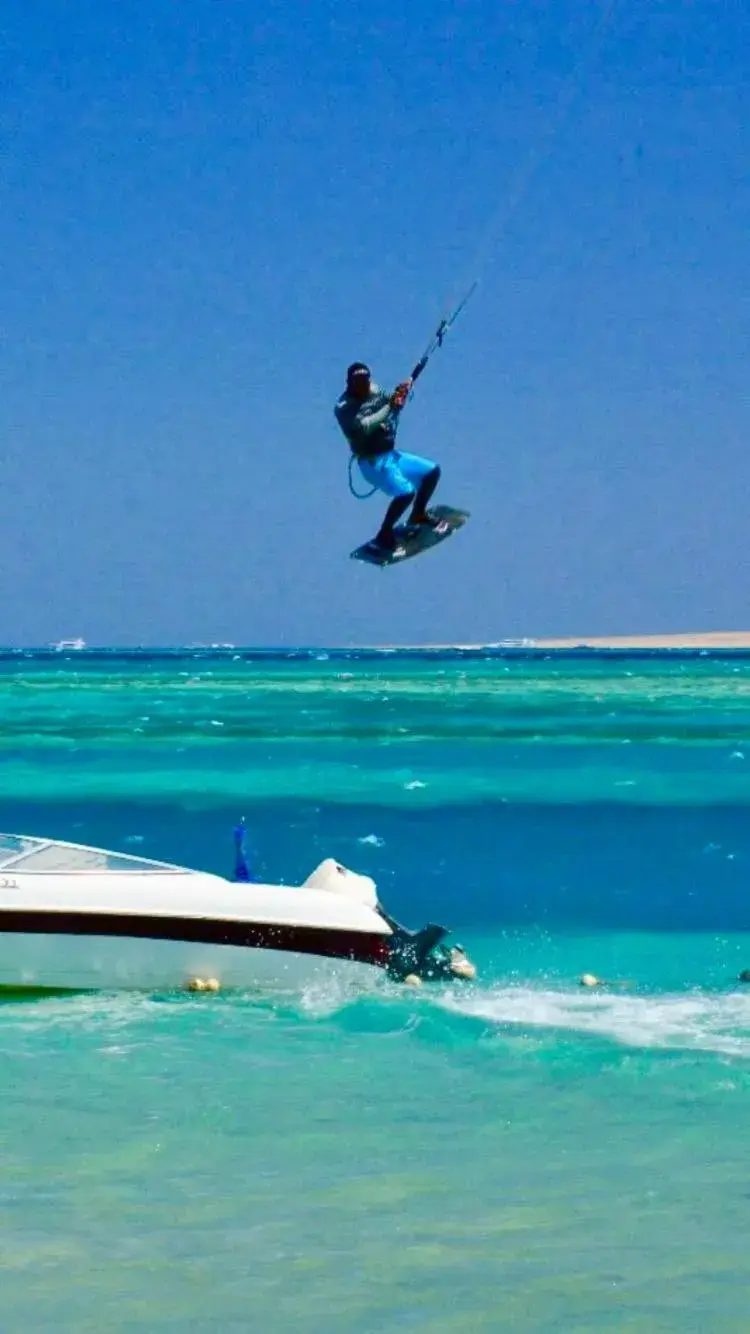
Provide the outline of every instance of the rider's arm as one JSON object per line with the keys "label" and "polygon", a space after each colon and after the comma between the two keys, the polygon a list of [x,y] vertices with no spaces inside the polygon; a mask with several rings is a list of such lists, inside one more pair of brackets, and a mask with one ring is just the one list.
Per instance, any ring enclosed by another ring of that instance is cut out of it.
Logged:
{"label": "rider's arm", "polygon": [[360,432],[366,436],[387,422],[394,412],[394,406],[390,398],[383,406],[375,408],[369,403],[362,404],[357,411],[355,418],[356,426]]}
{"label": "rider's arm", "polygon": [[381,394],[373,400],[364,402],[355,408],[351,400],[344,398],[337,403],[335,413],[340,426],[354,448],[367,445],[370,436],[391,421],[395,423],[405,402],[410,382],[405,382],[392,393],[386,396]]}
{"label": "rider's arm", "polygon": [[360,407],[356,415],[356,422],[361,431],[366,435],[385,423],[392,417],[397,417],[405,403],[413,382],[409,380],[399,384],[393,392],[389,395],[386,403],[378,408],[367,402]]}

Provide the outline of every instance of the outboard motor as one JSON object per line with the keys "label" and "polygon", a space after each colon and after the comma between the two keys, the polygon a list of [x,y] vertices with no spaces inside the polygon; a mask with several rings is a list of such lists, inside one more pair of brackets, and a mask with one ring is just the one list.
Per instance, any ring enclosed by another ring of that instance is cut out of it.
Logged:
{"label": "outboard motor", "polygon": [[476,976],[476,968],[470,961],[461,946],[447,946],[444,942],[449,933],[447,928],[430,923],[419,931],[410,931],[388,915],[380,905],[379,912],[391,927],[393,934],[387,971],[394,980],[403,981],[410,976],[425,981],[474,980]]}

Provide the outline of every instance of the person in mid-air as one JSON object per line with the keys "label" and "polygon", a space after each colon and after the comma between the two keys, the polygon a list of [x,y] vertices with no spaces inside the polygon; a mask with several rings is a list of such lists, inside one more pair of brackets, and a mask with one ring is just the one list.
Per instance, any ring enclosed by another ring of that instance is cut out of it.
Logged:
{"label": "person in mid-air", "polygon": [[364,479],[391,499],[380,529],[370,545],[385,551],[392,551],[398,546],[394,527],[412,504],[408,527],[413,530],[424,525],[439,529],[441,523],[429,515],[426,508],[440,479],[441,468],[430,460],[397,450],[395,442],[400,415],[412,386],[412,380],[403,381],[391,394],[373,383],[369,366],[356,361],[348,368],[345,390],[334,408],[337,421],[352,450]]}

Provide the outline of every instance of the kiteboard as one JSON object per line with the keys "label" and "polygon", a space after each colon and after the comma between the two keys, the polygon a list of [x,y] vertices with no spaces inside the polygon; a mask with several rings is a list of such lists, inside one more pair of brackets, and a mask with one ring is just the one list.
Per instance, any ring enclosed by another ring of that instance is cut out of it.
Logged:
{"label": "kiteboard", "polygon": [[411,528],[407,525],[400,525],[393,529],[397,540],[395,549],[388,551],[381,550],[370,541],[350,553],[351,558],[383,568],[400,563],[440,544],[465,524],[470,516],[468,512],[441,505],[428,510],[430,517],[437,521],[438,527],[422,525]]}

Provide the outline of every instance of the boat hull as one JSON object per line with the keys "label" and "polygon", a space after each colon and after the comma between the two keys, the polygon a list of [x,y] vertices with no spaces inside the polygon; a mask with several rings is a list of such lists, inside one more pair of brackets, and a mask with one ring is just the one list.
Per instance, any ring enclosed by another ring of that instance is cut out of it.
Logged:
{"label": "boat hull", "polygon": [[155,992],[183,989],[197,979],[216,979],[222,989],[252,989],[298,991],[311,984],[335,981],[371,986],[383,977],[383,969],[376,963],[291,950],[179,940],[87,935],[13,932],[0,934],[0,992],[6,996],[71,991],[132,991]]}

